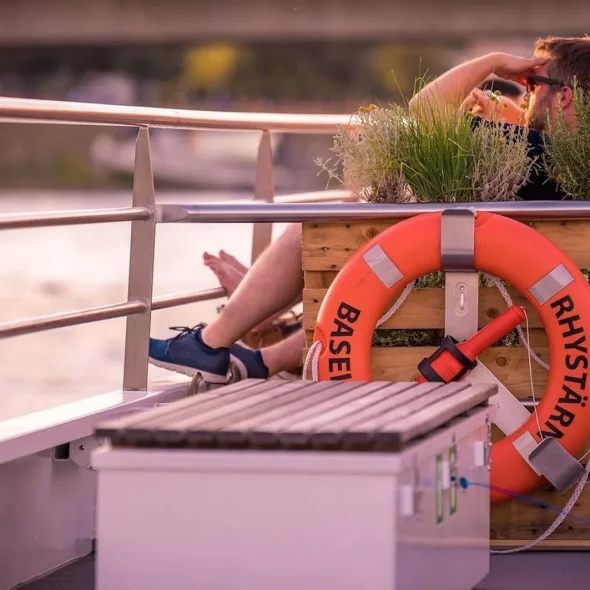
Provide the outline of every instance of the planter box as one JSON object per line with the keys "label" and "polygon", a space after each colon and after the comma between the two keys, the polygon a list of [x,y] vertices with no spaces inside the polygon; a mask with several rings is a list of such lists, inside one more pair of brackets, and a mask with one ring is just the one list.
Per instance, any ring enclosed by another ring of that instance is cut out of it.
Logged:
{"label": "planter box", "polygon": [[[379,233],[399,220],[369,222],[306,223],[303,229],[303,266],[305,277],[303,304],[307,348],[312,344],[315,322],[325,293],[338,272],[355,251]],[[522,545],[539,536],[558,515],[557,511],[515,499],[492,507],[490,535],[493,547],[499,549]],[[444,328],[444,288],[414,289],[399,311],[381,326],[379,330],[438,329]],[[530,383],[527,351],[523,346],[489,348],[480,358],[485,364],[508,388],[518,399],[531,400]],[[590,222],[581,220],[550,220],[526,222],[557,245],[581,268],[590,268]],[[373,380],[408,381],[418,377],[417,364],[434,351],[435,347],[393,347],[379,346],[372,350]],[[567,517],[560,527],[540,546],[553,549],[590,548],[590,527]],[[547,341],[540,319],[525,299],[515,291],[510,291],[513,302],[526,307],[529,320],[531,345],[542,358],[548,359]],[[482,327],[507,307],[497,289],[481,287],[479,302],[479,322]],[[561,509],[567,502],[573,489],[563,495],[547,485],[529,494],[534,500],[548,503]],[[571,512],[590,521],[590,484]],[[533,377],[536,394],[539,398],[545,387],[548,373],[533,360]],[[502,438],[502,433],[495,429],[494,439]]]}

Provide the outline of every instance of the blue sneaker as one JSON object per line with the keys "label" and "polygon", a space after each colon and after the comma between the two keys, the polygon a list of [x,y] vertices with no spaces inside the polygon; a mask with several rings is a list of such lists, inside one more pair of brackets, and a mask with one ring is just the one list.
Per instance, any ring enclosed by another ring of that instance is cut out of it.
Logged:
{"label": "blue sneaker", "polygon": [[181,332],[176,336],[166,340],[161,340],[150,338],[149,349],[149,362],[156,366],[190,376],[200,373],[205,382],[219,384],[227,383],[230,379],[234,370],[239,374],[235,377],[240,379],[253,378],[268,379],[268,370],[263,361],[259,350],[252,350],[236,343],[231,348],[212,348],[205,344],[201,337],[201,332],[204,326],[200,324],[192,328],[184,327],[171,327],[170,329]]}

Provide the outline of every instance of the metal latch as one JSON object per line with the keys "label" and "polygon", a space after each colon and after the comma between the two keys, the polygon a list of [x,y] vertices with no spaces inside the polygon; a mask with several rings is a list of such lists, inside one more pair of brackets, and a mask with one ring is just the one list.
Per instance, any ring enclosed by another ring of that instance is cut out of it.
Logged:
{"label": "metal latch", "polygon": [[475,266],[475,211],[465,208],[443,210],[441,218],[441,255],[442,269],[445,273],[445,334],[453,337],[458,341],[466,340],[477,332],[478,326],[478,298],[479,276]]}
{"label": "metal latch", "polygon": [[578,481],[584,475],[585,470],[581,463],[568,453],[558,440],[552,437],[546,437],[529,453],[529,461],[558,491],[565,492]]}

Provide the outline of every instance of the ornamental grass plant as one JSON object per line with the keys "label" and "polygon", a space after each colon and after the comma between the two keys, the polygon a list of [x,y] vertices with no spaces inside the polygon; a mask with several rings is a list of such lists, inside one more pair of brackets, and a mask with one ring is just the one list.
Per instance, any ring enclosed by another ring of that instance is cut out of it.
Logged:
{"label": "ornamental grass plant", "polygon": [[[330,161],[316,160],[320,167],[363,201],[377,203],[464,202],[516,200],[519,188],[527,182],[533,162],[528,156],[527,134],[517,127],[504,125],[495,121],[483,123],[456,109],[443,108],[437,101],[433,100],[412,109],[404,109],[397,105],[361,107],[354,115],[349,126],[339,127],[335,135],[332,150],[337,158],[336,166],[330,166]],[[376,330],[372,346],[438,346],[443,336],[443,330]],[[444,286],[444,274],[439,272],[421,278],[416,284],[417,288]],[[511,333],[497,345],[514,345],[518,340],[516,333]],[[343,166],[342,179],[337,172],[338,164]]]}
{"label": "ornamental grass plant", "polygon": [[573,106],[578,128],[572,129],[562,110],[558,111],[556,119],[553,124],[548,120],[548,130],[545,143],[546,149],[546,157],[544,163],[551,179],[558,183],[561,187],[573,200],[585,200],[590,199],[590,89],[583,90],[575,82],[573,90]]}
{"label": "ornamental grass plant", "polygon": [[[353,117],[351,127],[338,127],[332,149],[337,158],[336,167],[329,167],[330,161],[316,160],[322,169],[362,200],[377,203],[505,201],[516,199],[518,190],[528,179],[532,162],[528,157],[527,135],[517,128],[494,122],[475,124],[473,117],[438,105],[435,100],[409,112],[396,105],[362,107]],[[343,167],[343,178],[339,177],[336,171],[339,164]]]}

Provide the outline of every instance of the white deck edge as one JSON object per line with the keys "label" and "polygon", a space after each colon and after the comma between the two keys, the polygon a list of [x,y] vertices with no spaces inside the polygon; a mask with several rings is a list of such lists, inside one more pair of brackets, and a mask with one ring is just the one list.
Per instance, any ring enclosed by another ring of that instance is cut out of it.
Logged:
{"label": "white deck edge", "polygon": [[159,403],[167,403],[185,397],[190,381],[171,379],[152,383],[145,392],[115,390],[107,393],[95,395],[81,400],[43,410],[0,422],[0,464],[5,463],[49,449],[53,447],[92,435],[95,427],[105,420],[126,412],[148,409]]}

